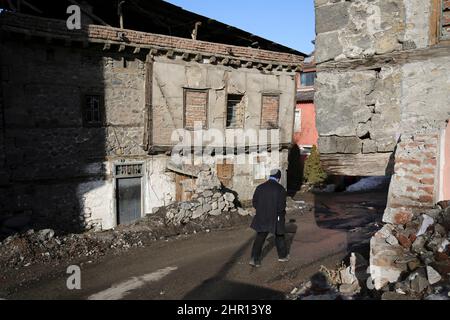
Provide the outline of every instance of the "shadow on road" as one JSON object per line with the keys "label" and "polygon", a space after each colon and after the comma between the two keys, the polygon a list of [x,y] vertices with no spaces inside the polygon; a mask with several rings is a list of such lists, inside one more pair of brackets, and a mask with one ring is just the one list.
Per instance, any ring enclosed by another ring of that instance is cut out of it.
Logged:
{"label": "shadow on road", "polygon": [[282,292],[259,286],[227,280],[227,275],[241,256],[243,256],[253,243],[253,238],[251,238],[235,252],[231,258],[227,261],[215,276],[204,281],[197,287],[188,293],[183,298],[183,300],[246,300],[250,299],[259,300],[268,300],[272,299],[277,300],[284,299],[284,293]]}

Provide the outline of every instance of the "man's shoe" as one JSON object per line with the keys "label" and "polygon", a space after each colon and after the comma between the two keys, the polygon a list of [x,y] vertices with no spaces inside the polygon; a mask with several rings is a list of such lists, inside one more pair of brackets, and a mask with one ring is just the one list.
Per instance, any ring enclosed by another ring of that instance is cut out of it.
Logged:
{"label": "man's shoe", "polygon": [[288,255],[287,257],[283,258],[279,258],[278,261],[281,262],[288,262],[290,260],[290,256]]}
{"label": "man's shoe", "polygon": [[261,264],[252,259],[249,263],[249,265],[253,266],[253,267],[257,268],[261,267]]}

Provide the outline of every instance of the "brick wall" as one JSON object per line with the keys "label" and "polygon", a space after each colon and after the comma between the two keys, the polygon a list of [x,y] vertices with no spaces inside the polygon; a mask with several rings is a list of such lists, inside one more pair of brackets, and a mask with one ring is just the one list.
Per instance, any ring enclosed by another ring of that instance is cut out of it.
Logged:
{"label": "brick wall", "polygon": [[279,115],[279,96],[275,95],[263,95],[262,100],[261,129],[268,128],[277,128],[279,124],[278,125]]}
{"label": "brick wall", "polygon": [[185,129],[194,129],[197,122],[201,122],[202,128],[206,129],[207,123],[207,115],[208,95],[207,91],[191,90],[185,90],[185,112],[184,116],[185,120]]}
{"label": "brick wall", "polygon": [[[122,29],[104,26],[94,25],[83,26],[82,30],[68,30],[65,21],[40,18],[21,14],[3,13],[0,17],[0,21],[1,29],[18,32],[43,36],[47,35],[73,41],[110,42],[122,43],[130,46],[149,45],[177,50],[190,50],[212,55],[218,55],[231,56],[235,58],[271,62],[275,62],[300,65],[304,57],[295,55],[251,48],[181,38]],[[127,41],[126,43],[121,40],[118,35],[119,32],[125,32]]]}
{"label": "brick wall", "polygon": [[414,214],[433,207],[436,201],[435,186],[437,171],[438,134],[418,134],[413,136],[403,137],[396,149],[394,174],[391,183],[387,208],[384,217],[384,222],[395,224],[407,224]]}

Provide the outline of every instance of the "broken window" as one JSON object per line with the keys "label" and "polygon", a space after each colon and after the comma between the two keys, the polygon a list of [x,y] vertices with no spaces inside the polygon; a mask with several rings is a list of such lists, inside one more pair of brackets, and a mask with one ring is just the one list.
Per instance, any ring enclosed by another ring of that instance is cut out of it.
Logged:
{"label": "broken window", "polygon": [[243,128],[244,124],[244,106],[243,95],[233,94],[229,94],[227,97],[227,119],[226,128]]}
{"label": "broken window", "polygon": [[264,94],[262,97],[262,103],[261,126],[262,129],[274,129],[278,128],[279,112],[279,106],[280,96],[271,94]]}
{"label": "broken window", "polygon": [[200,125],[201,128],[206,129],[207,127],[207,115],[208,95],[208,91],[206,90],[185,89],[184,96],[184,128],[188,130],[194,130]]}
{"label": "broken window", "polygon": [[314,86],[316,77],[316,72],[305,72],[301,74],[301,86],[304,87],[309,87]]}
{"label": "broken window", "polygon": [[442,11],[440,27],[441,25],[441,39],[450,40],[450,1],[448,0],[442,0],[441,9]]}
{"label": "broken window", "polygon": [[83,115],[84,125],[89,126],[101,126],[103,123],[103,103],[101,95],[85,95],[84,100],[83,111]]}

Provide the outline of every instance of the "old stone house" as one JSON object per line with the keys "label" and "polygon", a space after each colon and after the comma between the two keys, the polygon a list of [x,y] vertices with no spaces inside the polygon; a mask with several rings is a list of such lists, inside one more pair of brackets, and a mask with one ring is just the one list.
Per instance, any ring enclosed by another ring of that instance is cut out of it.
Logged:
{"label": "old stone house", "polygon": [[[440,200],[449,199],[448,186],[448,158],[450,141],[445,131],[450,114],[450,0],[367,0],[345,1],[316,0],[316,59],[318,71],[316,90],[317,125],[319,133],[319,145],[324,166],[328,172],[339,175],[368,176],[392,175],[388,203],[383,220],[389,225],[398,225],[409,230],[412,217],[431,207]],[[382,232],[372,240],[371,261],[371,271],[377,288],[397,279],[404,265],[394,266],[398,248],[387,243]]]}
{"label": "old stone house", "polygon": [[[152,213],[158,208],[189,197],[183,181],[194,180],[199,170],[212,170],[227,188],[237,193],[240,201],[249,200],[257,184],[261,182],[272,165],[287,167],[287,148],[292,139],[296,88],[295,77],[301,67],[304,55],[300,53],[278,52],[242,45],[233,45],[233,32],[229,30],[223,44],[95,24],[83,24],[81,30],[68,30],[65,20],[8,11],[0,12],[1,105],[0,138],[0,203],[2,216],[26,212],[34,223],[59,230],[90,229],[110,229],[122,222],[130,222]],[[245,157],[256,158],[256,163],[236,164],[234,160],[239,152],[234,148],[225,155],[225,144],[217,144],[208,167],[173,166],[171,152],[178,143],[173,137],[175,130],[184,129],[194,135],[196,121],[200,122],[202,129],[213,129],[223,134],[232,129],[253,130],[266,129],[277,132],[281,140],[274,151],[268,141],[258,143],[258,147],[269,147],[265,157],[259,157],[258,150],[248,143],[243,148]],[[277,49],[277,45],[258,37],[261,46]],[[281,163],[271,163],[271,152],[280,152]],[[103,21],[97,15],[89,14],[90,22]],[[241,39],[245,33],[238,30],[235,37]]]}

